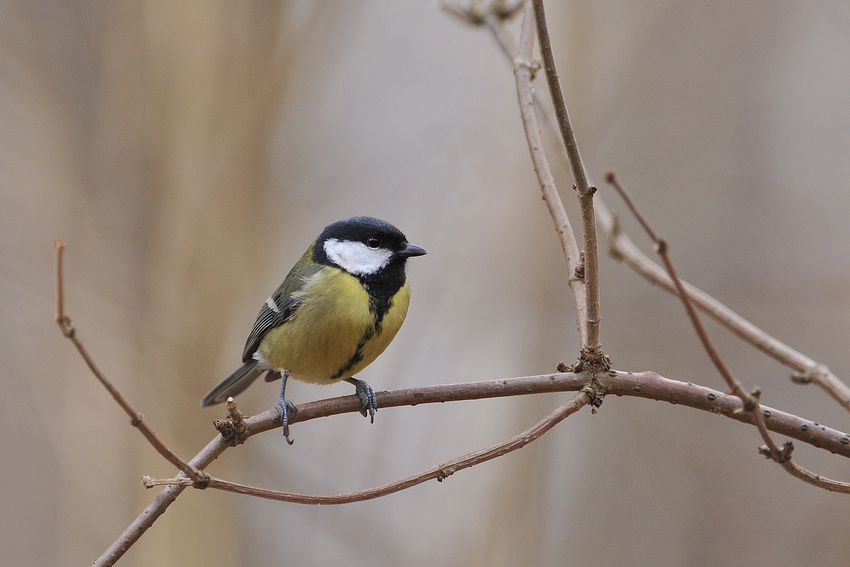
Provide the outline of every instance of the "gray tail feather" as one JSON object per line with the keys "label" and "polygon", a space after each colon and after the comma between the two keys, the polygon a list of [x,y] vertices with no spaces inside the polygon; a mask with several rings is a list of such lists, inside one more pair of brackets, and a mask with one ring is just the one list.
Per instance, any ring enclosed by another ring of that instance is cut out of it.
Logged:
{"label": "gray tail feather", "polygon": [[227,400],[228,397],[234,397],[242,392],[246,389],[260,376],[267,371],[257,368],[257,360],[250,360],[243,365],[205,395],[201,402],[201,406],[205,407],[221,403]]}

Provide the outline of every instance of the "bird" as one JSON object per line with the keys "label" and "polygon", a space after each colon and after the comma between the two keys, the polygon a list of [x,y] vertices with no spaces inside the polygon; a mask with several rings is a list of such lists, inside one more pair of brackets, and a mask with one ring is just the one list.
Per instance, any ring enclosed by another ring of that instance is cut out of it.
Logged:
{"label": "bird", "polygon": [[238,395],[264,374],[267,382],[282,379],[280,394],[276,407],[285,439],[290,446],[293,442],[289,435],[289,415],[297,412],[296,408],[285,396],[287,378],[323,385],[344,381],[352,383],[361,402],[361,414],[373,423],[377,405],[376,395],[368,383],[353,377],[374,361],[388,346],[399,330],[407,314],[411,293],[406,271],[406,259],[427,254],[424,249],[408,242],[404,234],[390,223],[371,217],[359,216],[329,224],[308,248],[277,289],[263,304],[246,342],[242,357],[243,365],[205,395],[201,402],[202,407],[218,404]]}

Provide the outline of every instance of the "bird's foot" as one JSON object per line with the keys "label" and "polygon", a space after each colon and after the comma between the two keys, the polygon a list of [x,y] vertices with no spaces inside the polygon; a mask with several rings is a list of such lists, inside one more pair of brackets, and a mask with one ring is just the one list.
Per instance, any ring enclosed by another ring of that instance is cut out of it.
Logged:
{"label": "bird's foot", "polygon": [[297,409],[294,404],[288,400],[281,398],[275,406],[279,414],[279,420],[282,425],[283,435],[290,446],[295,441],[289,438],[289,414],[294,415],[297,413]]}
{"label": "bird's foot", "polygon": [[346,380],[356,386],[356,393],[361,401],[361,407],[360,412],[365,418],[367,415],[367,411],[371,423],[374,423],[374,416],[377,410],[378,405],[376,395],[373,389],[364,381],[354,378],[350,378]]}

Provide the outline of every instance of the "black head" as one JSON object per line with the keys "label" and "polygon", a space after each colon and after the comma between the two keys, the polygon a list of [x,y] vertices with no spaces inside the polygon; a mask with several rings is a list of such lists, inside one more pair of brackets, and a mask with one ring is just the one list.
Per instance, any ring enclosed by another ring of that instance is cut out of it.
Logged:
{"label": "black head", "polygon": [[426,253],[424,249],[408,243],[404,234],[390,223],[371,217],[355,217],[337,222],[326,227],[319,236],[314,246],[313,259],[316,263],[336,266],[357,277],[372,291],[378,292],[386,288],[394,293],[404,284],[405,278],[404,268],[407,257],[419,256]]}

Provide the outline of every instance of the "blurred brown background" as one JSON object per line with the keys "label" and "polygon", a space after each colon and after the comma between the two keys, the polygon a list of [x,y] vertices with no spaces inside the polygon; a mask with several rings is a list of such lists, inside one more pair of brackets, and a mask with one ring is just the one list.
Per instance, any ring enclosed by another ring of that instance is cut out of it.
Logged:
{"label": "blurred brown background", "polygon": [[[243,342],[260,304],[325,224],[360,213],[386,218],[430,253],[410,265],[414,296],[407,323],[394,343],[362,376],[377,389],[537,374],[574,359],[578,349],[562,257],[526,153],[511,69],[485,31],[465,28],[430,2],[67,2],[10,0],[0,3],[0,362],[1,384],[0,547],[6,565],[86,565],[96,558],[156,495],[138,484],[142,475],[171,476],[174,472],[136,433],[53,324],[52,242],[67,241],[67,307],[80,336],[103,369],[174,451],[189,458],[211,438],[220,409],[200,409],[200,396],[238,365]],[[842,377],[850,376],[850,228],[850,6],[836,1],[550,2],[549,16],[566,93],[587,166],[595,179],[615,167],[657,229],[669,240],[681,274]],[[756,430],[712,415],[649,401],[610,398],[595,417],[584,410],[526,449],[494,462],[376,501],[340,507],[303,507],[220,493],[187,491],[121,561],[126,566],[419,565],[847,565],[850,500],[804,485],[758,455]],[[224,455],[209,471],[220,477],[290,491],[337,493],[375,486],[504,439],[527,427],[566,399],[565,395],[381,410],[373,426],[354,414],[294,426],[295,446],[270,433]],[[618,369],[658,371],[668,377],[722,388],[674,300],[607,257],[602,262],[603,344]],[[789,372],[709,325],[719,347],[744,383],[763,387],[765,403],[847,430],[850,420],[823,392],[790,384]],[[849,463],[800,445],[800,463],[832,477],[850,480]],[[247,414],[272,408],[276,387],[256,385],[239,400]],[[292,383],[287,393],[297,403],[351,391]],[[561,173],[562,192],[572,205],[570,180]],[[624,219],[637,242],[646,240]],[[624,208],[602,188],[614,209]]]}

